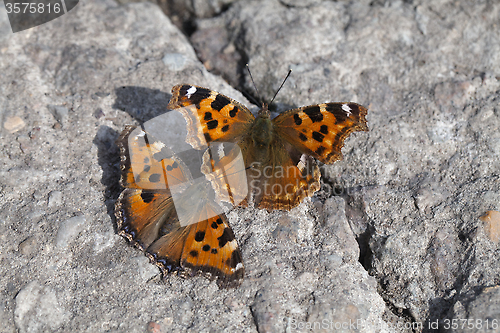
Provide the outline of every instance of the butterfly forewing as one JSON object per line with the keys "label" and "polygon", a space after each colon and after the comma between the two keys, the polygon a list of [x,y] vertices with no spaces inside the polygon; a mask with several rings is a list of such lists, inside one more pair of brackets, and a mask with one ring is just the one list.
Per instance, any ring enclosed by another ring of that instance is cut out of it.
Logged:
{"label": "butterfly forewing", "polygon": [[181,108],[180,111],[184,116],[187,122],[188,132],[188,142],[195,148],[205,146],[202,144],[214,141],[223,142],[234,142],[239,140],[241,136],[248,132],[255,118],[249,110],[243,105],[223,95],[205,88],[186,84],[172,87],[172,97],[168,107],[170,109],[176,109]]}
{"label": "butterfly forewing", "polygon": [[170,186],[181,184],[190,180],[190,176],[184,163],[177,157],[164,152],[164,144],[147,134],[140,128],[133,126],[127,126],[117,141],[121,154],[121,159],[120,168],[122,173],[120,182],[123,187],[130,188],[165,190]]}
{"label": "butterfly forewing", "polygon": [[300,151],[306,154],[310,155],[324,163],[330,164],[342,158],[341,149],[344,144],[344,140],[354,131],[367,131],[366,119],[367,109],[359,104],[350,102],[348,103],[327,103],[316,105],[303,107],[285,112],[276,117],[273,121],[277,133]]}

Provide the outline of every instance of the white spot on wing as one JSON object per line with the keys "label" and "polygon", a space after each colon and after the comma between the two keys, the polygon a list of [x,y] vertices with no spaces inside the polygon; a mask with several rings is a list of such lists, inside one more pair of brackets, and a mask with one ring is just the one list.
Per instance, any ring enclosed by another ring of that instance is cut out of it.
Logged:
{"label": "white spot on wing", "polygon": [[298,169],[301,171],[305,169],[307,161],[307,159],[306,161],[307,156],[308,155],[302,154],[300,159],[297,165]]}
{"label": "white spot on wing", "polygon": [[242,263],[238,263],[235,268],[236,271],[243,268],[243,264]]}
{"label": "white spot on wing", "polygon": [[188,98],[192,97],[190,96],[193,95],[196,91],[197,89],[193,86],[192,86],[187,90],[186,97]]}
{"label": "white spot on wing", "polygon": [[348,105],[349,104],[342,104],[342,109],[346,112],[348,117],[350,117],[351,113],[351,109],[352,110]]}

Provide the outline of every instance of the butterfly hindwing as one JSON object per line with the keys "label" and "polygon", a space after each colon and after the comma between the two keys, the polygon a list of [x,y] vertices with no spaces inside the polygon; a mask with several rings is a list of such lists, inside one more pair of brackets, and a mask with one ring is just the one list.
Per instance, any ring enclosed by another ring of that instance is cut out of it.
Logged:
{"label": "butterfly hindwing", "polygon": [[115,212],[119,234],[125,237],[133,244],[142,250],[146,249],[150,245],[151,245],[158,236],[163,223],[168,220],[173,224],[177,223],[172,198],[168,190],[158,191],[133,188],[125,188],[122,192],[115,206]]}
{"label": "butterfly hindwing", "polygon": [[158,265],[165,275],[173,271],[178,271],[180,275],[187,277],[189,276],[202,275],[212,279],[216,279],[219,287],[234,287],[241,284],[244,274],[244,269],[239,248],[233,233],[225,215],[221,214],[201,222],[178,228],[156,240],[146,251],[147,255]]}
{"label": "butterfly hindwing", "polygon": [[245,157],[249,164],[249,168],[247,174],[248,187],[250,192],[249,198],[257,208],[271,210],[281,209],[282,210],[289,210],[300,204],[305,197],[312,196],[320,187],[320,172],[315,160],[309,156],[301,153],[294,147],[288,143],[280,139],[272,142],[269,147],[270,151],[268,155],[268,159],[262,160],[252,155],[253,150],[247,150]]}
{"label": "butterfly hindwing", "polygon": [[316,105],[303,107],[285,112],[273,119],[276,132],[300,151],[313,157],[327,164],[331,164],[337,160],[342,159],[341,149],[344,144],[344,140],[354,131],[368,131],[365,117],[368,109],[358,104],[350,102],[348,103],[327,103]]}
{"label": "butterfly hindwing", "polygon": [[186,241],[181,262],[183,267],[195,271],[201,271],[208,276],[219,276],[221,284],[240,284],[244,274],[244,269],[239,248],[233,232],[229,226],[225,215],[219,215],[197,224],[191,228]]}

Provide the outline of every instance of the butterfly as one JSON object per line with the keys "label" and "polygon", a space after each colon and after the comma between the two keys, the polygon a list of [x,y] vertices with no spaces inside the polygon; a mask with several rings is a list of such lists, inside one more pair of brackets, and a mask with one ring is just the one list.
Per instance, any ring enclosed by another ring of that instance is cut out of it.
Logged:
{"label": "butterfly", "polygon": [[[301,203],[304,198],[312,196],[320,187],[320,172],[315,159],[327,164],[331,164],[342,158],[341,150],[347,137],[354,131],[368,131],[366,119],[367,109],[359,104],[351,102],[327,103],[302,107],[284,112],[272,119],[267,105],[263,104],[256,117],[242,104],[217,92],[201,87],[188,84],[183,84],[172,87],[172,97],[168,105],[168,109],[179,109],[186,121],[188,130],[187,142],[193,147],[199,149],[215,142],[222,142],[236,143],[243,157],[247,177],[240,177],[240,182],[246,182],[245,186],[238,186],[231,188],[226,184],[214,184],[214,188],[225,188],[228,193],[238,193],[242,187],[249,191],[243,200],[229,200],[234,204],[245,206],[252,204],[259,209],[276,210],[289,210]],[[216,162],[212,161],[209,167],[216,174],[225,167],[226,162],[223,158]],[[228,155],[235,154],[229,150]]]}
{"label": "butterfly", "polygon": [[[241,284],[244,274],[244,267],[240,250],[227,218],[215,201],[206,198],[199,193],[210,193],[211,185],[207,182],[194,182],[191,171],[182,159],[167,150],[163,142],[139,127],[127,126],[117,141],[121,157],[120,165],[121,173],[120,185],[124,188],[115,205],[115,214],[119,234],[145,253],[148,258],[158,266],[164,276],[174,271],[185,277],[201,274],[211,279],[216,279],[220,288],[235,287]],[[181,223],[184,216],[187,222]]]}

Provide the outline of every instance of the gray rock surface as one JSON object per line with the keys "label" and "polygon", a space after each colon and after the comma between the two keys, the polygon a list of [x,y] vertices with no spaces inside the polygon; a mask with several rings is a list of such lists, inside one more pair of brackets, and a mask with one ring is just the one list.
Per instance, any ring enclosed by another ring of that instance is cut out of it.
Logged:
{"label": "gray rock surface", "polygon": [[[446,319],[483,320],[498,317],[498,292],[500,264],[497,238],[492,238],[491,225],[478,218],[488,211],[500,211],[500,31],[498,27],[500,4],[492,1],[250,1],[193,1],[199,11],[184,14],[188,18],[198,17],[194,34],[186,38],[155,4],[148,2],[119,5],[111,0],[83,0],[70,13],[41,26],[12,35],[5,10],[0,8],[0,207],[0,332],[82,331],[91,332],[196,331],[291,332],[302,331],[331,331],[346,323],[358,322],[358,327],[339,327],[345,331],[378,332],[430,331],[437,319],[442,330]],[[328,101],[354,101],[369,107],[369,133],[355,133],[346,142],[343,161],[322,168],[324,184],[321,192],[290,212],[270,212],[238,208],[227,214],[243,253],[246,277],[239,289],[219,290],[214,282],[201,278],[184,279],[172,275],[161,281],[158,269],[114,232],[113,204],[119,193],[118,151],[114,142],[126,124],[139,124],[165,112],[172,86],[184,82],[209,87],[249,105],[241,93],[203,66],[223,75],[235,88],[256,96],[243,66],[247,60],[263,98],[270,99],[289,68],[294,71],[277,98],[277,110]]]}

